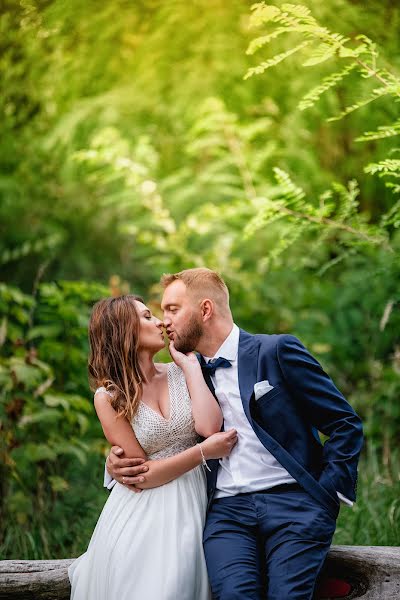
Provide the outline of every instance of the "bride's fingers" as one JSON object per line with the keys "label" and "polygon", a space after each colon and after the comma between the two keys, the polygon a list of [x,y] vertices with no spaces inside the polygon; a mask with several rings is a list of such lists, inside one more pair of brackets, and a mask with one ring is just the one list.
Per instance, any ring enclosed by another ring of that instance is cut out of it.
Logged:
{"label": "bride's fingers", "polygon": [[109,455],[106,461],[108,467],[118,469],[126,467],[134,467],[142,464],[146,461],[142,458],[122,458],[115,459],[117,458],[111,458]]}
{"label": "bride's fingers", "polygon": [[225,432],[227,436],[228,439],[232,439],[237,438],[237,431],[234,429],[228,430],[230,431]]}
{"label": "bride's fingers", "polygon": [[132,477],[138,476],[147,471],[148,471],[148,466],[144,465],[142,466],[121,468],[117,470],[115,470],[115,474],[119,477],[125,476]]}

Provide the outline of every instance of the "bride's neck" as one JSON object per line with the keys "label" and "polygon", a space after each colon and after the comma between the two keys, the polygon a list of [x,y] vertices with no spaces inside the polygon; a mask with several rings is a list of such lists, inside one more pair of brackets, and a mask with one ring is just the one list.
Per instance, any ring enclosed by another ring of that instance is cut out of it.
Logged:
{"label": "bride's neck", "polygon": [[144,378],[144,383],[150,383],[154,376],[158,374],[158,371],[154,363],[154,354],[147,352],[140,352],[139,355],[139,362]]}

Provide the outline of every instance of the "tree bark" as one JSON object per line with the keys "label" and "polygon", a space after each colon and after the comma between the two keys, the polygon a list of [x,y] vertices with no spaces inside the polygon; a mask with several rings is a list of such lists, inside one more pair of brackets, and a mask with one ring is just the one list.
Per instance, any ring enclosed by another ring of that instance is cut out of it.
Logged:
{"label": "tree bark", "polygon": [[[329,600],[333,598],[344,598],[348,600],[359,598],[366,600],[400,600],[400,547],[377,547],[335,546],[331,548],[315,597],[319,600]],[[73,559],[61,560],[12,560],[0,561],[0,600],[69,600],[70,588],[67,570]],[[347,586],[348,590],[347,595],[343,595],[343,589]]]}

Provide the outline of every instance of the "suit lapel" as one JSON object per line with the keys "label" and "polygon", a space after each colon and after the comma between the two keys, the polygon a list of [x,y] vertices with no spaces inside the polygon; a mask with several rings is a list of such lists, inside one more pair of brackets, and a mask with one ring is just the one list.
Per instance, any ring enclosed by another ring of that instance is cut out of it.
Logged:
{"label": "suit lapel", "polygon": [[238,355],[238,376],[240,393],[244,411],[251,425],[252,422],[250,411],[250,400],[254,390],[254,385],[257,381],[259,343],[255,337],[241,329],[240,331]]}

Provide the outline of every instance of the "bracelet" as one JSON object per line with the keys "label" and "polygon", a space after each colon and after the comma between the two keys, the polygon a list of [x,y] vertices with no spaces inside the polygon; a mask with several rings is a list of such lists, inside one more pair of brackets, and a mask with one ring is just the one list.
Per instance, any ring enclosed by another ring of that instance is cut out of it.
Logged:
{"label": "bracelet", "polygon": [[203,450],[201,446],[201,444],[197,443],[198,447],[199,447],[202,459],[202,464],[210,473],[211,471],[211,470],[208,465],[204,455]]}

